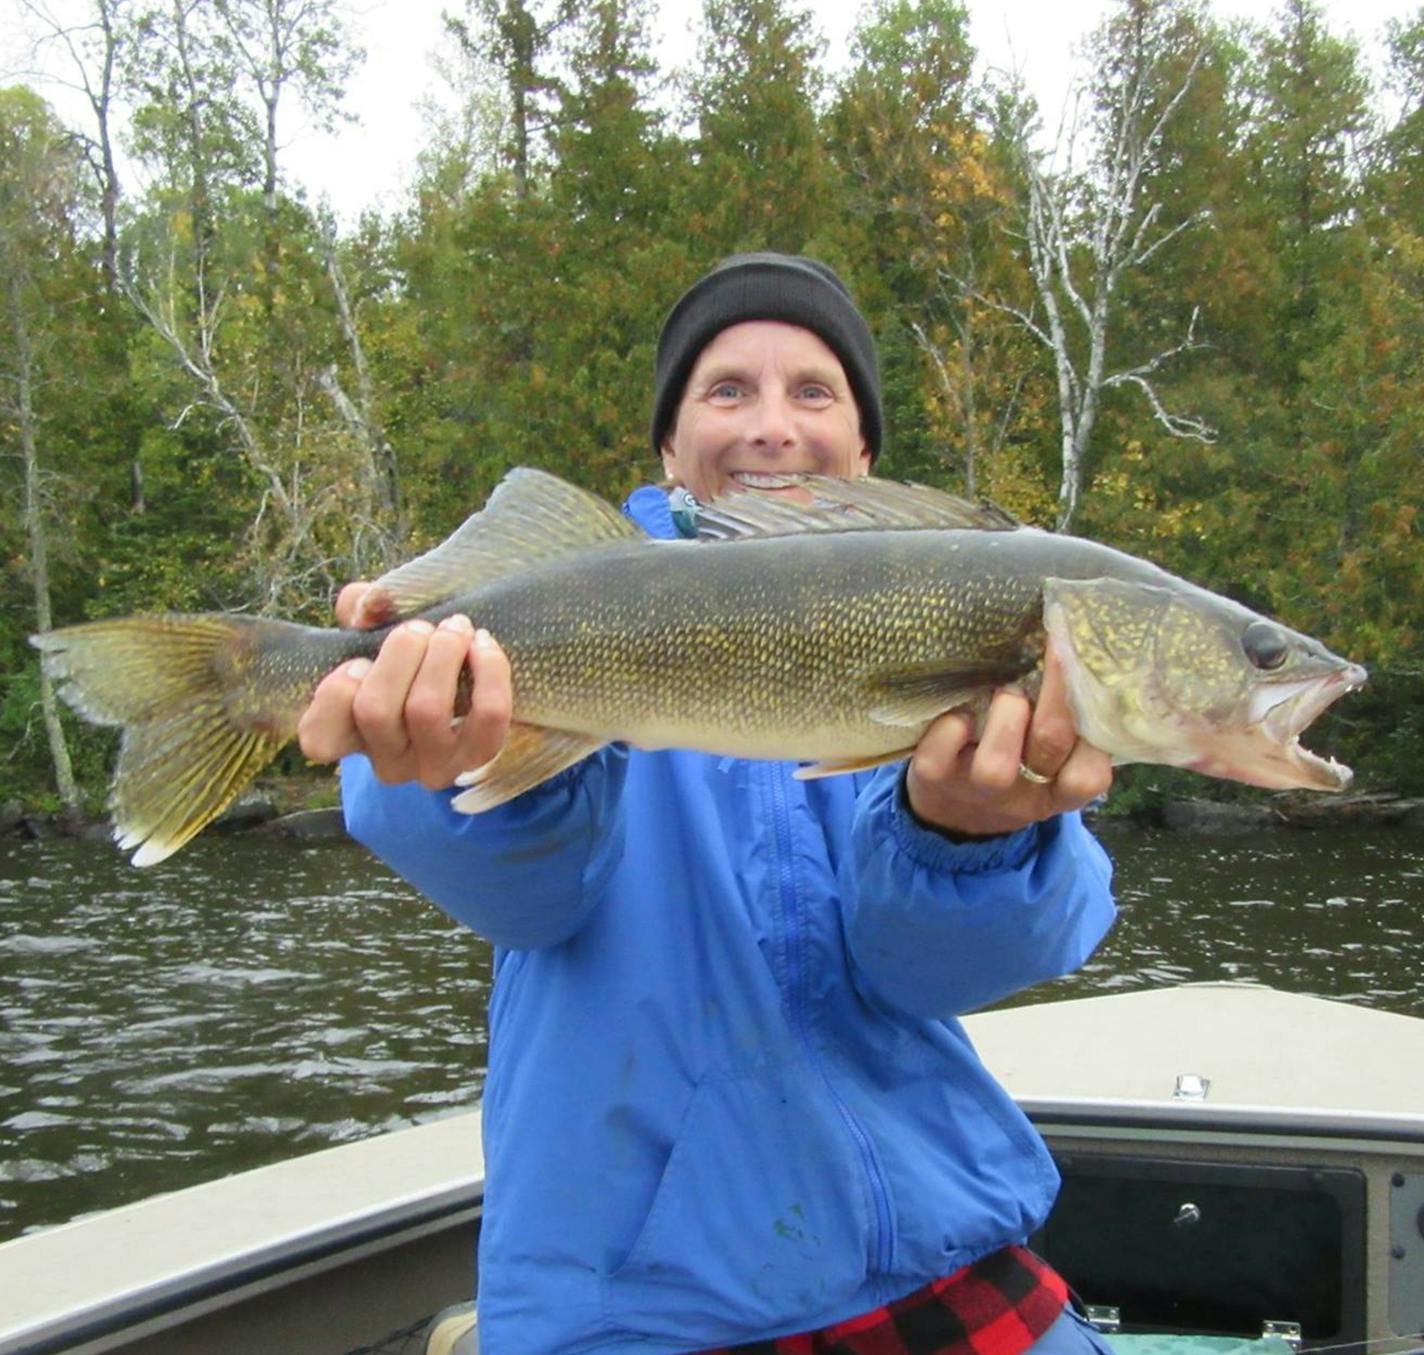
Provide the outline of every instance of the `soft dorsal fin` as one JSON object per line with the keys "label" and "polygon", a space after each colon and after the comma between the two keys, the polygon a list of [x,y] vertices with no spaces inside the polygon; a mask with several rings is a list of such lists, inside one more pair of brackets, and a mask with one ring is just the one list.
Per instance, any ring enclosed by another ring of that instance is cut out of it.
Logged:
{"label": "soft dorsal fin", "polygon": [[471,515],[454,533],[436,547],[379,578],[361,599],[357,625],[381,624],[417,612],[500,577],[515,573],[534,563],[605,545],[642,539],[643,533],[617,510],[597,496],[544,471],[524,467],[513,469],[501,480],[481,510]]}
{"label": "soft dorsal fin", "polygon": [[807,474],[776,476],[783,484],[802,486],[814,496],[814,503],[804,505],[751,492],[729,493],[698,509],[698,537],[709,540],[727,540],[801,533],[868,530],[942,528],[982,530],[1012,530],[1022,525],[1006,511],[990,502],[975,503],[928,486],[867,477],[848,479]]}

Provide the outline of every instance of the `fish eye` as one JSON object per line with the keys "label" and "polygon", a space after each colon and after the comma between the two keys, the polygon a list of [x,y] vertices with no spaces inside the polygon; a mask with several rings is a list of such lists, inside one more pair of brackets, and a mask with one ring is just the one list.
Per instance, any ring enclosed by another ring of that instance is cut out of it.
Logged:
{"label": "fish eye", "polygon": [[1279,628],[1265,621],[1256,621],[1247,627],[1241,641],[1243,650],[1247,658],[1254,667],[1268,671],[1279,668],[1284,662],[1288,654],[1289,644],[1287,637]]}

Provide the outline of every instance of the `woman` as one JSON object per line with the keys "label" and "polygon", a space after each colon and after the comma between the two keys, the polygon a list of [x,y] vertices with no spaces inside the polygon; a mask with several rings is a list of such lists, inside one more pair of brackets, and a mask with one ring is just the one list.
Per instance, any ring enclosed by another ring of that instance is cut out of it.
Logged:
{"label": "woman", "polygon": [[[300,730],[309,757],[341,757],[350,830],[446,910],[496,943],[484,1120],[488,1181],[480,1248],[480,1343],[495,1355],[718,1349],[795,1337],[780,1348],[1019,1354],[1094,1341],[1066,1311],[1063,1282],[1021,1246],[1051,1206],[1058,1178],[1041,1140],[977,1059],[955,1016],[1080,965],[1110,925],[1109,865],[1076,811],[1110,782],[1108,758],[1076,738],[1053,662],[1035,710],[1015,690],[996,693],[978,740],[966,715],[948,714],[931,726],[907,763],[823,780],[794,781],[792,765],[610,746],[515,801],[473,818],[448,808],[453,777],[497,753],[509,726],[511,676],[497,639],[456,617],[436,628],[413,621],[390,636],[375,662],[357,661],[325,680]],[[879,383],[871,334],[837,276],[813,260],[761,253],[731,258],[696,283],[671,311],[659,344],[652,437],[669,483],[636,491],[624,510],[654,537],[689,532],[699,503],[727,492],[785,494],[774,473],[867,474],[882,443]],[[467,664],[475,680],[470,715],[452,726],[457,678]],[[338,608],[349,619],[360,596],[353,585]]]}

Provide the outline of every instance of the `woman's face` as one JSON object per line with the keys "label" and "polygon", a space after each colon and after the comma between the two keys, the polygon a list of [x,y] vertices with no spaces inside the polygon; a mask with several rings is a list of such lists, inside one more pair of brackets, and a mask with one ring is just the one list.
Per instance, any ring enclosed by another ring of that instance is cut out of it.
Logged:
{"label": "woman's face", "polygon": [[861,432],[859,411],[840,360],[820,338],[804,328],[781,322],[757,320],[723,329],[700,353],[686,385],[673,426],[661,448],[668,478],[682,484],[699,502],[708,503],[724,493],[745,489],[809,500],[807,491],[794,487],[773,488],[764,478],[773,473],[808,472],[848,478],[869,473],[871,457]]}

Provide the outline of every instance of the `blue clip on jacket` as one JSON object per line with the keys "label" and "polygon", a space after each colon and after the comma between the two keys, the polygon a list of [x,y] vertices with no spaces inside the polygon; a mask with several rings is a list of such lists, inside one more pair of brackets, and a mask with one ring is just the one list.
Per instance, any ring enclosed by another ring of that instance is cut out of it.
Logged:
{"label": "blue clip on jacket", "polygon": [[[361,756],[344,763],[344,798],[350,831],[440,906],[497,946],[483,1120],[488,1184],[479,1253],[480,1339],[489,1355],[580,1355],[585,1352],[692,1351],[819,1327],[870,1309],[1032,1233],[1053,1203],[1058,1176],[1038,1135],[980,1062],[955,1016],[1080,966],[1111,925],[1110,864],[1074,814],[986,843],[959,845],[916,824],[901,801],[901,767],[806,782],[792,780],[794,766],[611,746],[515,801],[473,818],[450,810],[448,793],[379,785]],[[664,492],[638,490],[625,510],[654,535],[674,535]]]}

